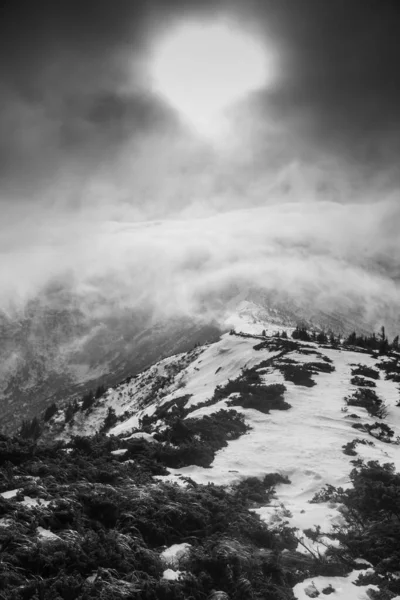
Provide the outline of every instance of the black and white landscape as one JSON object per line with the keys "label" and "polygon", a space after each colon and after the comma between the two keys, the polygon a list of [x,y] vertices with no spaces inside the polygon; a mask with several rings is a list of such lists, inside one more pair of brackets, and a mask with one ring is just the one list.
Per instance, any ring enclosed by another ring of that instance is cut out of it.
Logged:
{"label": "black and white landscape", "polygon": [[400,72],[398,68],[400,11],[393,0],[203,0],[40,0],[30,3],[4,0],[0,18],[0,600],[159,599],[302,599],[327,595],[343,600],[399,598],[400,324]]}

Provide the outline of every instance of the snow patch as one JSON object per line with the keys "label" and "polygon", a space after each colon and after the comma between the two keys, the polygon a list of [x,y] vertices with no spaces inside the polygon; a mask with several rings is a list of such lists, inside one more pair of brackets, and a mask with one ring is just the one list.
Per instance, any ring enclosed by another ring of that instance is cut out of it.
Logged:
{"label": "snow patch", "polygon": [[166,580],[173,581],[179,580],[185,572],[181,571],[176,571],[172,569],[168,569],[163,572],[163,574],[162,578]]}
{"label": "snow patch", "polygon": [[335,591],[329,596],[337,600],[371,600],[367,593],[369,589],[379,590],[378,585],[356,586],[354,583],[360,574],[365,574],[373,571],[373,569],[367,569],[365,570],[355,570],[346,577],[325,577],[321,576],[306,580],[296,585],[293,589],[296,600],[307,600],[314,597],[326,597],[322,590],[332,587]]}
{"label": "snow patch", "polygon": [[0,493],[0,497],[1,496],[5,499],[10,499],[15,497],[21,490],[20,488],[17,489],[9,490],[5,492]]}
{"label": "snow patch", "polygon": [[50,501],[38,498],[32,498],[28,496],[24,496],[24,500],[19,503],[21,504],[28,507],[45,507],[47,506],[52,502]]}
{"label": "snow patch", "polygon": [[160,555],[160,557],[164,565],[175,569],[180,566],[181,561],[185,559],[189,556],[191,545],[187,543],[182,543],[180,544],[175,544],[164,550]]}
{"label": "snow patch", "polygon": [[37,527],[36,529],[38,536],[44,540],[53,541],[57,540],[61,540],[61,538],[55,534],[48,530],[42,527]]}

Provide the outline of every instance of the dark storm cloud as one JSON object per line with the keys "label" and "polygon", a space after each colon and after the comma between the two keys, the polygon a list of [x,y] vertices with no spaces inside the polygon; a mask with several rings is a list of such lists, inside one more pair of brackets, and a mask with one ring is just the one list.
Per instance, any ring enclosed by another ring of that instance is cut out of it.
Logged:
{"label": "dark storm cloud", "polygon": [[394,176],[400,152],[400,71],[398,67],[400,16],[396,3],[386,0],[361,0],[326,2],[318,0],[189,1],[123,0],[72,0],[21,2],[17,0],[3,5],[0,38],[0,58],[2,109],[0,117],[0,154],[2,174],[9,183],[8,190],[26,180],[31,186],[38,175],[41,182],[48,173],[61,168],[82,169],[82,158],[85,165],[98,164],[104,155],[109,155],[128,137],[174,125],[174,113],[146,90],[146,75],[143,66],[153,35],[178,16],[211,15],[220,11],[231,11],[258,29],[277,55],[279,71],[273,86],[258,96],[259,105],[256,116],[258,120],[273,118],[282,125],[282,138],[288,126],[300,142],[294,146],[296,155],[283,153],[286,161],[310,156],[314,152],[331,152],[352,162],[357,168],[382,169]]}
{"label": "dark storm cloud", "polygon": [[[0,119],[0,154],[4,177],[11,177],[10,189],[25,179],[31,186],[35,179],[60,168],[77,167],[81,157],[86,164],[100,159],[103,150],[112,151],[112,144],[124,138],[123,122],[131,123],[130,131],[143,128],[143,94],[138,92],[127,95],[121,92],[121,84],[127,76],[124,52],[132,55],[132,77],[140,78],[141,34],[143,30],[145,3],[120,1],[114,9],[110,3],[89,1],[79,2],[72,1],[48,2],[40,0],[32,3],[14,2],[6,5],[1,23],[0,54],[2,109]],[[149,98],[146,116],[154,116],[158,109],[154,99]]]}
{"label": "dark storm cloud", "polygon": [[266,37],[271,39],[278,50],[281,71],[278,78],[278,85],[260,95],[259,110],[261,115],[273,114],[277,121],[287,123],[302,142],[302,148],[296,147],[298,154],[312,150],[332,153],[349,166],[362,171],[362,176],[372,179],[383,169],[391,182],[396,176],[400,182],[400,174],[397,169],[400,152],[400,72],[397,58],[400,54],[400,5],[389,0],[337,0],[333,2],[310,0],[275,2],[257,2],[257,9],[261,15]]}

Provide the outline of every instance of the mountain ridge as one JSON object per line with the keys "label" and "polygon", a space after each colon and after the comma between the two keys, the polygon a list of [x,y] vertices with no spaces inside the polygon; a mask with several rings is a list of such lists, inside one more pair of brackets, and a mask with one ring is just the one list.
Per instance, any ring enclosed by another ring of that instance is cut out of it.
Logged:
{"label": "mountain ridge", "polygon": [[[137,476],[145,469],[146,484],[140,493],[151,503],[151,494],[167,493],[191,503],[191,494],[210,494],[223,494],[227,502],[242,498],[242,508],[235,504],[236,518],[258,517],[259,536],[270,536],[282,566],[289,560],[297,564],[297,572],[289,570],[285,579],[254,577],[246,565],[239,535],[225,555],[232,570],[235,556],[242,566],[234,575],[220,565],[222,580],[217,578],[221,597],[292,598],[302,600],[330,593],[341,600],[396,597],[395,567],[383,567],[393,551],[380,552],[380,560],[370,547],[349,549],[354,542],[347,532],[351,513],[349,501],[361,475],[368,478],[369,470],[378,469],[382,482],[389,476],[387,462],[400,471],[400,354],[394,347],[386,352],[345,345],[337,338],[317,343],[305,330],[263,321],[266,314],[243,300],[236,315],[232,312],[228,320],[242,331],[232,329],[217,340],[168,357],[108,388],[57,410],[48,418],[36,452],[45,452],[50,443],[73,462],[61,462],[85,478],[90,472],[81,471],[84,457],[108,461],[92,483],[80,483],[93,494],[113,494],[107,487],[96,493],[97,477],[113,480],[115,469],[134,470]],[[141,531],[162,562],[160,585],[167,586],[172,599],[183,591],[193,576],[188,556],[209,551],[195,535],[167,535],[168,544],[159,549],[161,537],[149,538],[149,523]],[[31,496],[9,483],[2,495],[12,507]],[[44,520],[37,538],[65,535],[49,526],[53,521]],[[251,555],[270,562],[267,538],[258,550],[252,545]],[[120,492],[133,503],[138,484],[131,483]],[[49,481],[45,498],[36,490],[45,502],[56,502]],[[219,549],[226,533],[212,541]],[[114,575],[114,591],[123,594]],[[72,482],[62,488],[69,494]],[[118,486],[128,485],[120,476]],[[262,589],[269,590],[267,596],[260,595]],[[139,526],[138,516],[130,518]],[[171,512],[170,500],[163,496]]]}
{"label": "mountain ridge", "polygon": [[[223,332],[233,327],[248,329],[251,321],[255,332],[258,323],[269,331],[273,325],[294,328],[299,322],[315,329],[321,329],[345,336],[354,329],[365,335],[384,323],[376,323],[375,313],[355,299],[337,301],[327,298],[324,307],[314,306],[312,289],[305,296],[293,290],[286,293],[266,291],[256,287],[243,289],[238,283],[229,287],[222,298],[204,298],[204,314],[185,314],[163,315],[154,310],[150,301],[146,309],[132,303],[134,308],[121,307],[117,304],[108,305],[105,297],[102,304],[90,297],[83,299],[77,296],[72,281],[64,283],[56,281],[47,285],[38,296],[28,301],[22,308],[0,313],[0,399],[3,415],[0,431],[17,431],[23,418],[31,418],[52,403],[74,399],[100,385],[115,385],[118,381],[147,367],[159,359],[177,352],[188,350],[195,343],[215,340]],[[399,324],[383,302],[382,311],[388,331],[395,331]]]}

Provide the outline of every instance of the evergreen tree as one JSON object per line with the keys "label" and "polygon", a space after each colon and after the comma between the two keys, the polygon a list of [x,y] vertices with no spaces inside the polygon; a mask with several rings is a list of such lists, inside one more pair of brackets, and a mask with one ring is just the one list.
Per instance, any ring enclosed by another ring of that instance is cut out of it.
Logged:
{"label": "evergreen tree", "polygon": [[348,345],[356,345],[357,336],[355,331],[353,331],[347,338],[345,341],[345,344]]}
{"label": "evergreen tree", "polygon": [[103,385],[99,385],[96,390],[95,394],[95,398],[98,399],[106,392],[106,387]]}
{"label": "evergreen tree", "polygon": [[71,422],[76,411],[73,403],[69,403],[64,411],[65,423],[67,423]]}
{"label": "evergreen tree", "polygon": [[385,333],[385,329],[382,325],[381,332],[379,346],[379,354],[382,355],[386,355],[389,350],[389,343]]}
{"label": "evergreen tree", "polygon": [[295,330],[293,331],[292,336],[293,339],[298,339],[302,341],[310,341],[311,337],[306,328],[307,327],[297,325]]}
{"label": "evergreen tree", "polygon": [[57,413],[57,405],[54,403],[50,404],[45,411],[44,416],[44,421],[47,422]]}
{"label": "evergreen tree", "polygon": [[94,403],[95,399],[94,392],[91,390],[85,394],[82,398],[82,403],[81,408],[82,410],[86,410],[90,408]]}
{"label": "evergreen tree", "polygon": [[114,408],[110,407],[108,409],[107,415],[104,421],[103,425],[101,429],[102,432],[105,432],[112,428],[118,421]]}
{"label": "evergreen tree", "polygon": [[31,439],[36,440],[41,436],[42,428],[39,419],[35,416],[31,421],[27,420],[23,421],[19,434],[22,438],[27,439]]}

